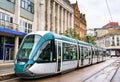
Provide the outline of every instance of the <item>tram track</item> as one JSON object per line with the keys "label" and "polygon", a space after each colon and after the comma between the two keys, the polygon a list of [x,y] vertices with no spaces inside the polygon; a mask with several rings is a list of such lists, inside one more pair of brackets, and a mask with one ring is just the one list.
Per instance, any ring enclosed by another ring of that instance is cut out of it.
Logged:
{"label": "tram track", "polygon": [[13,78],[1,81],[0,82],[10,82],[11,81],[20,79],[20,77],[15,77]]}
{"label": "tram track", "polygon": [[120,61],[119,63],[118,61],[119,65],[116,71],[110,81],[110,82],[114,82],[114,79],[116,75],[120,68]]}
{"label": "tram track", "polygon": [[97,82],[95,81],[102,82],[114,82],[112,81],[114,77],[116,74],[116,73],[120,67],[120,57],[119,59],[108,65],[103,68],[95,73],[84,80],[82,81],[85,82]]}
{"label": "tram track", "polygon": [[[34,81],[39,82],[51,82],[51,80],[54,82],[59,82],[57,81],[62,82],[98,82],[96,81],[100,82],[104,81],[102,82],[117,82],[113,80],[115,75],[116,75],[116,71],[118,74],[117,70],[120,70],[119,68],[120,66],[120,58],[115,58],[117,59],[112,59],[102,63],[93,65],[80,69],[79,69],[75,71],[71,72],[56,76],[56,74],[53,78],[52,75],[50,78],[48,77],[36,79],[26,80],[22,79],[18,77],[15,77],[1,81],[0,82],[36,82]],[[100,78],[101,77],[103,78]],[[118,81],[119,82],[120,80]]]}

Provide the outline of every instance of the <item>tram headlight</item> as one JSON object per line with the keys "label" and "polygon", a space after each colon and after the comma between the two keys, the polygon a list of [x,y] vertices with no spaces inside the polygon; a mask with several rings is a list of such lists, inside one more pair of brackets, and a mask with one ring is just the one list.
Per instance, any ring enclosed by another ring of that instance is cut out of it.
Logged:
{"label": "tram headlight", "polygon": [[26,70],[27,70],[33,65],[27,65],[25,69]]}

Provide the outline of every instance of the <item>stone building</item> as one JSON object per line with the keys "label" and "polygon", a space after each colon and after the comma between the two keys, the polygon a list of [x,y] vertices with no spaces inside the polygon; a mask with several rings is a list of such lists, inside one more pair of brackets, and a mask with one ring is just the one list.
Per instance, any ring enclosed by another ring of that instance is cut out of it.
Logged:
{"label": "stone building", "polygon": [[19,45],[21,42],[23,38],[27,33],[35,31],[51,31],[59,34],[62,33],[69,28],[74,27],[74,15],[74,11],[70,4],[69,0],[0,0],[0,60],[7,61],[13,60],[15,57],[18,50]]}
{"label": "stone building", "polygon": [[34,1],[32,0],[0,0],[0,60],[7,61],[13,60],[15,58],[15,54],[16,54],[18,50],[19,44],[23,38],[27,33],[32,32],[33,26],[34,9]]}
{"label": "stone building", "polygon": [[35,2],[35,10],[34,15],[35,13],[34,21],[34,23],[35,21],[34,26],[38,28],[35,29],[40,30],[45,30],[54,32],[59,34],[65,32],[65,30],[69,29],[67,28],[72,28],[74,27],[73,23],[74,21],[73,16],[74,12],[72,7],[69,1],[70,0],[34,0]]}
{"label": "stone building", "polygon": [[94,31],[96,39],[96,44],[99,46],[103,47],[108,51],[106,52],[112,56],[115,55],[120,55],[120,28],[118,24],[118,22],[111,22],[105,25],[101,28],[95,28]]}
{"label": "stone building", "polygon": [[74,9],[74,27],[77,33],[77,35],[78,33],[80,38],[82,38],[80,39],[84,41],[84,38],[86,34],[87,30],[86,26],[87,27],[85,15],[86,14],[82,14],[79,9],[77,0],[76,3],[72,4]]}

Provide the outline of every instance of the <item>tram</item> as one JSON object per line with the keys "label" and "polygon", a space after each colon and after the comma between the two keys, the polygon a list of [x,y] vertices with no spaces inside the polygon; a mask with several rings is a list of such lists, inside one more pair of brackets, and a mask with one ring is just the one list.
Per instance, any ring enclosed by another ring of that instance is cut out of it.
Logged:
{"label": "tram", "polygon": [[16,57],[14,64],[14,70],[16,75],[21,77],[22,78],[37,78],[46,76],[55,74],[60,73],[78,68],[89,65],[99,62],[105,61],[105,49],[85,42],[80,41],[61,35],[56,34],[48,31],[36,31],[38,32],[33,32],[25,36],[21,44]]}

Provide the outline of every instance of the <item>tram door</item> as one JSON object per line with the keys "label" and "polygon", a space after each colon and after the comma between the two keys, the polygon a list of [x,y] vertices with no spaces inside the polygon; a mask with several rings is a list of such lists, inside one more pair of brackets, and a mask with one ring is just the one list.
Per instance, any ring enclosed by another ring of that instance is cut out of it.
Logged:
{"label": "tram door", "polygon": [[84,55],[83,50],[83,46],[81,46],[81,67],[84,63]]}
{"label": "tram door", "polygon": [[57,72],[60,72],[61,68],[61,60],[62,48],[62,44],[63,43],[59,42],[57,44]]}

